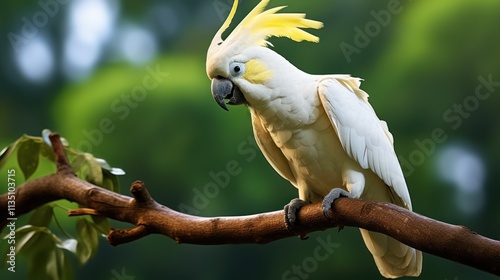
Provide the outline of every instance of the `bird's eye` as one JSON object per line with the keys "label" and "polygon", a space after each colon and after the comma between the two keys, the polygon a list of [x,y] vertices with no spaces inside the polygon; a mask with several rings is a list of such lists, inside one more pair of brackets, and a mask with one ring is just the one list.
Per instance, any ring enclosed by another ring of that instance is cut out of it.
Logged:
{"label": "bird's eye", "polygon": [[243,75],[245,71],[245,64],[240,62],[232,62],[229,67],[230,67],[230,74],[233,76],[237,77]]}

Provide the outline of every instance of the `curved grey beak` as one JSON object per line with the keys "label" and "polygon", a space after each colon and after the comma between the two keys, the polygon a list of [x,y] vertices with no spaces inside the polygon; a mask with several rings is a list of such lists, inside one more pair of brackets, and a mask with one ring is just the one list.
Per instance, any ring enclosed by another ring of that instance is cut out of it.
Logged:
{"label": "curved grey beak", "polygon": [[246,100],[243,94],[237,86],[236,86],[228,79],[220,77],[216,77],[212,79],[211,91],[212,89],[212,96],[219,106],[225,110],[228,111],[225,100],[229,100],[226,103],[232,105],[237,105],[246,103]]}

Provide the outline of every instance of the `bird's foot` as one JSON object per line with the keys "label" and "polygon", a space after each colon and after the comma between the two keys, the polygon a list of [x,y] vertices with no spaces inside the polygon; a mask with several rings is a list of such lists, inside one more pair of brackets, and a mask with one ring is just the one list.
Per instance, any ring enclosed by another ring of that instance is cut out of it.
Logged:
{"label": "bird's foot", "polygon": [[[298,198],[294,198],[296,199],[292,199],[289,203],[284,206],[285,220],[285,224],[287,228],[290,232],[294,232],[296,219],[297,219],[297,211],[302,207],[307,204],[307,202]],[[308,239],[308,235],[299,235],[300,239],[304,240]]]}
{"label": "bird's foot", "polygon": [[324,216],[329,219],[332,218],[328,215],[328,211],[331,210],[331,206],[333,202],[341,196],[351,198],[353,197],[351,193],[343,189],[339,188],[334,188],[325,196],[322,203],[323,212]]}

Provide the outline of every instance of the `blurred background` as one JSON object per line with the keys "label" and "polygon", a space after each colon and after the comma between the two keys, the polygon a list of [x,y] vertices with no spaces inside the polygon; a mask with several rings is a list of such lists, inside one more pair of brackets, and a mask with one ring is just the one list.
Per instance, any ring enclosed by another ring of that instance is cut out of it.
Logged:
{"label": "blurred background", "polygon": [[[73,147],[93,154],[126,171],[120,179],[122,193],[128,195],[129,184],[137,179],[144,180],[156,201],[176,210],[203,216],[241,215],[278,210],[298,195],[296,190],[273,170],[260,153],[253,139],[249,113],[245,107],[230,107],[230,112],[222,111],[211,98],[210,82],[205,73],[205,55],[211,39],[226,17],[232,4],[230,0],[146,1],[74,0],[4,1],[0,13],[0,114],[0,146],[6,146],[25,133],[38,136],[44,127],[59,132]],[[499,98],[500,84],[500,2],[496,0],[387,1],[351,0],[321,1],[276,1],[269,6],[288,5],[286,11],[307,13],[308,18],[323,21],[325,28],[310,31],[321,38],[320,43],[296,43],[284,38],[272,38],[273,49],[306,72],[349,74],[366,79],[361,87],[370,94],[370,101],[380,118],[386,120],[395,139],[395,148],[403,168],[416,212],[448,223],[464,225],[485,236],[500,240],[500,207],[497,200],[500,196],[498,167],[500,160]],[[177,243],[162,236],[149,236],[133,243],[112,247],[102,238],[97,256],[84,266],[74,265],[76,279],[116,279],[124,271],[135,279],[324,279],[382,279],[356,228],[312,233],[307,241],[291,238],[264,245],[197,246]],[[421,279],[493,279],[492,275],[443,259],[425,254]],[[28,264],[18,257],[16,273],[0,270],[1,279],[25,279]],[[241,2],[232,28],[258,1]],[[63,223],[71,225],[72,221],[59,211]],[[54,167],[46,167],[37,176],[53,171]],[[313,253],[321,245],[322,259]],[[0,171],[0,180],[6,181],[5,169]],[[114,227],[130,227],[125,224],[113,223]],[[336,246],[324,247],[329,241]]]}

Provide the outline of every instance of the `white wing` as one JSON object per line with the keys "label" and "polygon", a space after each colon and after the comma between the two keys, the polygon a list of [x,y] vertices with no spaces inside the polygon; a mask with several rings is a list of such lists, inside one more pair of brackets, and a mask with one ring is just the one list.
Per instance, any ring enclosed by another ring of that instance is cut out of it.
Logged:
{"label": "white wing", "polygon": [[411,201],[402,171],[393,147],[393,140],[386,123],[380,120],[375,113],[368,101],[368,95],[359,88],[360,83],[360,79],[351,77],[346,75],[332,75],[326,77],[319,82],[318,93],[322,104],[329,117],[334,128],[339,137],[343,147],[349,156],[360,164],[361,168],[370,169],[382,179],[402,200],[406,205],[400,205],[406,207],[411,210]]}

